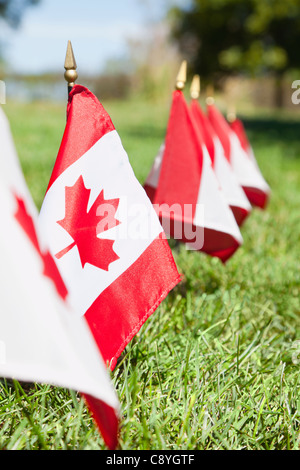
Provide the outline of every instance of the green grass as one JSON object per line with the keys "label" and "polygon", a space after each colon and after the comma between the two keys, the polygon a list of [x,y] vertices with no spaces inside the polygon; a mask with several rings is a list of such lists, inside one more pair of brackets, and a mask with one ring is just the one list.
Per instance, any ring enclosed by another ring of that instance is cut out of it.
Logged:
{"label": "green grass", "polygon": [[[182,283],[172,291],[127,348],[124,357],[111,376],[121,403],[122,415],[120,434],[120,448],[133,450],[142,449],[231,449],[268,450],[299,449],[300,399],[300,321],[300,273],[299,268],[300,240],[300,117],[283,113],[263,116],[253,113],[244,119],[261,169],[272,189],[272,199],[266,211],[255,210],[242,229],[244,244],[225,267],[217,260],[170,243],[179,269],[184,275]],[[45,385],[20,384],[4,381],[0,385],[0,449],[101,449],[105,447],[78,393]],[[37,205],[41,205],[63,132],[66,107],[49,103],[21,104],[10,103],[4,108],[10,119],[16,144],[27,181]],[[122,140],[138,179],[143,183],[164,136],[169,103],[160,104],[130,101],[105,103]]]}

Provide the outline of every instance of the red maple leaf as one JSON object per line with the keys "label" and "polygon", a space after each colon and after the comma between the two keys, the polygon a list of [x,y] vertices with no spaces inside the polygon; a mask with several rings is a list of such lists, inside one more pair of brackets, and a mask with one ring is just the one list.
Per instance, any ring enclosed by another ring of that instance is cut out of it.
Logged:
{"label": "red maple leaf", "polygon": [[91,190],[86,188],[81,175],[73,186],[65,188],[65,219],[56,222],[67,231],[74,241],[73,243],[63,250],[55,255],[59,259],[67,253],[76,245],[79,252],[81,263],[83,268],[88,263],[107,271],[111,263],[120,258],[113,250],[114,240],[111,240],[97,237],[100,233],[104,232],[116,226],[121,222],[114,218],[119,204],[119,199],[115,199],[105,200],[103,190],[99,195],[89,210],[87,211]]}
{"label": "red maple leaf", "polygon": [[51,279],[53,282],[59,295],[64,299],[65,299],[68,293],[67,289],[56,265],[54,260],[51,255],[49,251],[43,251],[41,250],[34,222],[30,214],[28,214],[24,200],[21,199],[15,196],[18,206],[18,208],[15,214],[16,219],[28,237],[41,258],[44,266],[43,275]]}

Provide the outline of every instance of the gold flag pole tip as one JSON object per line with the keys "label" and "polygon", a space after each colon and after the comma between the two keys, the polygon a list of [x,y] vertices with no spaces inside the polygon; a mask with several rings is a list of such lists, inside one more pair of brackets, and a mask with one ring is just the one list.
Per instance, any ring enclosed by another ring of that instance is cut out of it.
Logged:
{"label": "gold flag pole tip", "polygon": [[199,98],[200,94],[200,76],[198,75],[194,75],[191,85],[190,90],[190,94],[191,98],[196,100]]}
{"label": "gold flag pole tip", "polygon": [[74,85],[78,77],[78,75],[76,70],[77,66],[72,46],[71,41],[68,41],[67,49],[64,67],[66,71],[64,75],[65,79],[68,82],[68,86],[70,90]]}
{"label": "gold flag pole tip", "polygon": [[184,89],[186,81],[187,73],[187,62],[185,59],[181,64],[176,80],[176,90],[182,91]]}

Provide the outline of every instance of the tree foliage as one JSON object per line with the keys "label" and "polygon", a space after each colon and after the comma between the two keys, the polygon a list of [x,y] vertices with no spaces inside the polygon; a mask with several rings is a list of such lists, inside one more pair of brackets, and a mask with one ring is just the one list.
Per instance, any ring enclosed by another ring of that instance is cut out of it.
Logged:
{"label": "tree foliage", "polygon": [[300,36],[300,0],[192,0],[189,9],[175,8],[170,11],[173,37],[178,40],[181,50],[189,60],[195,71],[204,76],[210,77],[229,73],[244,72],[256,75],[262,73],[270,71],[279,75],[292,68],[300,68],[300,56],[297,46]]}
{"label": "tree foliage", "polygon": [[18,26],[21,20],[23,14],[26,8],[26,7],[37,4],[41,0],[0,0],[0,16],[12,26],[14,27]]}

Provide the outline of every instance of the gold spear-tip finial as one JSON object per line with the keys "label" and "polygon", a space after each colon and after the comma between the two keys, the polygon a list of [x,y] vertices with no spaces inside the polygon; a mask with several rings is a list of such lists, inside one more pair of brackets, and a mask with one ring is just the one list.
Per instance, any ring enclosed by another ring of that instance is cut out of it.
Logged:
{"label": "gold spear-tip finial", "polygon": [[187,73],[187,62],[185,59],[181,64],[176,80],[176,89],[181,91],[184,89],[186,81]]}
{"label": "gold spear-tip finial", "polygon": [[65,61],[64,67],[66,71],[64,75],[65,79],[68,83],[69,90],[74,86],[76,79],[77,81],[78,75],[76,71],[77,67],[77,66],[72,46],[70,39],[68,42]]}
{"label": "gold spear-tip finial", "polygon": [[214,104],[215,100],[214,99],[214,86],[211,84],[207,86],[206,93],[206,102],[209,106],[210,105]]}
{"label": "gold spear-tip finial", "polygon": [[228,122],[232,123],[233,122],[236,120],[236,109],[234,105],[232,104],[228,106],[227,114],[227,118]]}
{"label": "gold spear-tip finial", "polygon": [[200,95],[200,76],[198,75],[194,75],[191,85],[190,90],[190,95],[192,99],[198,99]]}

